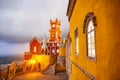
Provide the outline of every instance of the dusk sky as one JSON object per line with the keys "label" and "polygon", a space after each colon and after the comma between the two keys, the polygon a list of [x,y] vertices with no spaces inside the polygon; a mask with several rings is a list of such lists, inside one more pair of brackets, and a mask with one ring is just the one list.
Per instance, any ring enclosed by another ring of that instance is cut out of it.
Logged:
{"label": "dusk sky", "polygon": [[68,20],[66,15],[68,3],[68,0],[0,0],[0,56],[4,55],[8,55],[21,54],[23,55],[25,51],[29,51],[29,43],[32,38],[36,36],[40,39],[43,39],[43,37],[45,34],[48,38],[49,35],[49,33],[48,31],[50,28],[50,19],[55,20],[57,17],[61,22],[62,37],[65,38],[69,30],[69,25]]}

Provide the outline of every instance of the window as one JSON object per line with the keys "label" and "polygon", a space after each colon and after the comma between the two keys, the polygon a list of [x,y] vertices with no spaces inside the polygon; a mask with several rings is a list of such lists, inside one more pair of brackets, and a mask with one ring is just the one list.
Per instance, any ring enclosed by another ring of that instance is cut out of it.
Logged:
{"label": "window", "polygon": [[57,49],[57,53],[59,53],[59,49]]}
{"label": "window", "polygon": [[53,42],[52,47],[54,47],[54,43]]}
{"label": "window", "polygon": [[53,23],[52,28],[55,28],[55,24],[54,25]]}
{"label": "window", "polygon": [[56,50],[52,49],[52,53],[55,53],[55,51]]}
{"label": "window", "polygon": [[34,46],[34,52],[38,51],[36,50],[36,46]]}
{"label": "window", "polygon": [[76,28],[74,32],[75,42],[75,54],[78,55],[79,49],[79,48],[78,45],[79,47],[78,41],[79,43],[78,38],[78,28]]}
{"label": "window", "polygon": [[88,57],[93,57],[94,59],[95,55],[95,34],[93,33],[95,33],[94,29],[95,31],[94,27],[93,22],[91,19],[88,23],[87,31],[86,35],[87,33],[87,45]]}
{"label": "window", "polygon": [[53,35],[50,37],[54,38],[56,36]]}
{"label": "window", "polygon": [[70,43],[70,53],[72,53],[72,43]]}
{"label": "window", "polygon": [[58,36],[58,32],[56,30],[56,38]]}
{"label": "window", "polygon": [[87,54],[88,58],[93,59],[97,58],[96,57],[96,49],[95,44],[96,46],[95,41],[95,30],[96,22],[96,18],[92,12],[88,13],[85,17],[83,29],[83,33],[87,34],[86,35],[86,40],[87,46],[86,50],[87,48]]}
{"label": "window", "polygon": [[59,47],[59,43],[57,43],[57,47]]}

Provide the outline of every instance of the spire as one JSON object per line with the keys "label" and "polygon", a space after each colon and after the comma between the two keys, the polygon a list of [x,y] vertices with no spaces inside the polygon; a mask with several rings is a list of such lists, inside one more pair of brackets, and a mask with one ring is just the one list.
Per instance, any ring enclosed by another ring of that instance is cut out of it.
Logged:
{"label": "spire", "polygon": [[42,42],[42,49],[46,49],[47,48],[46,39],[46,34],[44,34]]}

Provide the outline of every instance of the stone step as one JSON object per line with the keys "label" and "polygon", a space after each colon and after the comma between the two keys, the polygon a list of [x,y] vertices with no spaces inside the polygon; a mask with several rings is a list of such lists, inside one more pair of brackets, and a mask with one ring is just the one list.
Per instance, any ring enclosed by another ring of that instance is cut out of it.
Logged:
{"label": "stone step", "polygon": [[54,65],[51,65],[47,68],[49,69],[47,69],[41,73],[45,74],[51,74],[51,75],[55,73]]}

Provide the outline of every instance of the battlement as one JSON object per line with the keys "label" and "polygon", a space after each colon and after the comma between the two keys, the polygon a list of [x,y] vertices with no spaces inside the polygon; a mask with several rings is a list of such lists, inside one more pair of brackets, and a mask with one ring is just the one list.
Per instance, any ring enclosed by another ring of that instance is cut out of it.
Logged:
{"label": "battlement", "polygon": [[58,29],[56,28],[60,28],[61,22],[57,19],[54,21],[50,19],[50,25],[52,29],[54,28]]}

